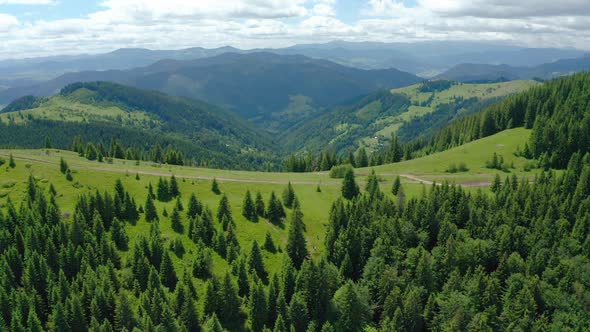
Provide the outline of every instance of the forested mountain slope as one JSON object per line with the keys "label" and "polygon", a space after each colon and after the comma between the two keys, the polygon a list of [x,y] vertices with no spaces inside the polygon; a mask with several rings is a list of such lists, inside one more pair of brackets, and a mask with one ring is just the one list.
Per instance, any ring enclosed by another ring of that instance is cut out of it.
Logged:
{"label": "forested mountain slope", "polygon": [[332,108],[321,115],[298,124],[290,130],[280,133],[280,141],[287,151],[306,151],[316,153],[323,150],[332,150],[340,154],[350,149],[355,150],[359,147],[366,147],[371,151],[380,149],[391,141],[392,134],[397,135],[401,142],[408,143],[420,137],[428,137],[457,118],[480,111],[507,96],[521,92],[537,84],[533,81],[519,81],[488,84],[465,84],[449,81],[428,81],[406,87],[382,91],[369,95],[350,104]]}
{"label": "forested mountain slope", "polygon": [[[272,157],[272,147],[269,137],[245,123],[232,113],[201,101],[168,96],[158,92],[148,91],[106,82],[73,83],[62,89],[59,95],[46,98],[25,97],[6,107],[0,115],[0,145],[16,147],[42,147],[47,138],[53,147],[64,148],[73,148],[73,141],[76,136],[84,143],[93,143],[101,152],[104,157],[112,157],[112,141],[117,140],[121,150],[115,157],[133,159],[161,159],[153,154],[164,154],[170,149],[182,153],[186,162],[215,167],[258,168]],[[158,145],[161,149],[160,153],[155,150]]]}
{"label": "forested mountain slope", "polygon": [[200,99],[229,109],[255,122],[269,124],[282,128],[326,107],[336,105],[377,90],[404,86],[421,81],[417,76],[394,69],[364,70],[348,67],[324,60],[317,60],[298,55],[278,55],[270,53],[257,53],[247,54],[227,53],[218,56],[188,61],[163,60],[147,67],[128,70],[90,71],[65,74],[53,80],[30,87],[8,89],[0,92],[0,104],[25,95],[44,96],[51,95],[66,85],[74,82],[97,81],[111,81],[141,88],[156,90],[172,95]]}
{"label": "forested mountain slope", "polygon": [[581,73],[546,82],[527,91],[510,97],[503,101],[491,106],[483,112],[459,119],[436,134],[427,142],[423,142],[426,146],[422,151],[441,151],[509,128],[524,127],[533,129],[533,133],[527,145],[523,147],[523,154],[541,160],[543,165],[562,168],[566,167],[570,157],[575,151],[584,154],[590,151],[590,73]]}

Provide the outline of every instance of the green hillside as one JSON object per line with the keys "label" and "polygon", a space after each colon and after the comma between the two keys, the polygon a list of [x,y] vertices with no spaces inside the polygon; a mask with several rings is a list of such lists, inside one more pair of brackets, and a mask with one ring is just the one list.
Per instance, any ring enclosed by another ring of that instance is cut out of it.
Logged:
{"label": "green hillside", "polygon": [[248,168],[261,168],[264,162],[272,161],[273,151],[269,136],[245,123],[232,113],[204,102],[169,96],[156,92],[141,90],[112,83],[96,82],[72,84],[64,88],[60,94],[47,98],[34,98],[26,97],[7,106],[0,115],[0,146],[23,147],[31,148],[43,146],[47,137],[55,147],[66,149],[71,148],[74,137],[78,136],[82,141],[104,146],[108,150],[113,139],[122,140],[123,153],[133,155],[132,159],[149,159],[155,144],[160,144],[164,150],[168,148],[181,152],[185,157],[187,163],[217,167]]}
{"label": "green hillside", "polygon": [[313,152],[330,149],[341,153],[353,147],[365,146],[372,150],[377,150],[390,140],[393,133],[397,134],[403,142],[409,142],[419,137],[431,135],[458,117],[479,111],[507,96],[518,93],[538,84],[534,81],[518,81],[490,84],[465,84],[446,81],[435,81],[412,85],[407,87],[372,94],[346,106],[337,107],[316,118],[301,123],[280,136],[280,142],[288,150],[305,150]]}

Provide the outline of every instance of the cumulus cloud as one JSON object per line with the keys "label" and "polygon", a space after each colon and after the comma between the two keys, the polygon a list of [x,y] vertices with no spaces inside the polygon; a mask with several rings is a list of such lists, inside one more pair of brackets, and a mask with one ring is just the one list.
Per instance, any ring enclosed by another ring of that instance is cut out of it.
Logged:
{"label": "cumulus cloud", "polygon": [[[214,47],[229,45],[242,48],[273,47],[289,46],[297,43],[324,42],[336,39],[360,41],[475,40],[508,41],[529,46],[546,47],[573,47],[590,49],[590,7],[586,4],[588,0],[519,0],[417,0],[413,6],[406,5],[402,0],[367,0],[358,13],[359,19],[353,22],[339,19],[337,8],[347,0],[287,0],[104,0],[99,10],[84,17],[30,22],[20,22],[17,17],[0,13],[0,58],[61,54],[104,52],[121,47],[144,47],[156,49],[165,49],[197,46]],[[6,2],[53,2],[49,0],[0,0]]]}

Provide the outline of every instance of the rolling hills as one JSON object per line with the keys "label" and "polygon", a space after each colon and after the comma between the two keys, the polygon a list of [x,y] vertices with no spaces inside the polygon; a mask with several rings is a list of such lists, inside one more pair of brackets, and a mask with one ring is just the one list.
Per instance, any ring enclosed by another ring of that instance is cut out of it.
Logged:
{"label": "rolling hills", "polygon": [[572,74],[578,72],[590,70],[590,57],[586,55],[583,57],[567,59],[562,59],[552,62],[529,67],[517,67],[503,64],[501,65],[467,63],[458,65],[437,76],[436,79],[441,79],[454,80],[462,82],[491,82],[515,80],[548,79]]}
{"label": "rolling hills", "polygon": [[289,150],[317,152],[326,149],[332,149],[339,153],[361,146],[368,147],[370,151],[382,148],[394,132],[404,142],[409,142],[420,137],[427,137],[454,120],[458,117],[479,111],[505,97],[525,90],[537,84],[533,81],[518,81],[489,84],[458,84],[448,81],[434,81],[417,84],[402,88],[382,91],[360,99],[352,104],[336,107],[313,119],[301,123],[279,136],[279,142]]}
{"label": "rolling hills", "polygon": [[39,147],[47,136],[53,145],[60,148],[70,148],[76,135],[84,142],[101,143],[108,147],[113,138],[124,141],[124,149],[138,150],[139,156],[149,153],[158,143],[164,150],[168,147],[179,150],[186,156],[186,161],[216,167],[235,167],[239,168],[262,167],[263,162],[271,160],[273,150],[268,136],[240,119],[232,113],[204,102],[177,97],[171,97],[161,93],[143,90],[107,82],[75,83],[63,88],[59,94],[48,98],[25,98],[10,105],[0,115],[0,144],[4,146],[31,147]]}
{"label": "rolling hills", "polygon": [[66,74],[33,87],[15,88],[0,91],[0,104],[25,95],[46,96],[53,94],[64,86],[75,82],[96,81],[110,81],[140,88],[156,90],[172,95],[200,99],[229,109],[246,118],[258,123],[280,123],[279,127],[288,126],[300,118],[291,119],[289,110],[299,107],[308,107],[312,113],[326,107],[332,106],[380,89],[405,86],[422,80],[411,74],[392,69],[372,70],[364,70],[346,67],[324,60],[316,60],[302,56],[283,56],[270,53],[256,53],[246,54],[226,53],[215,57],[187,61],[163,60],[150,66],[126,70],[90,71]]}

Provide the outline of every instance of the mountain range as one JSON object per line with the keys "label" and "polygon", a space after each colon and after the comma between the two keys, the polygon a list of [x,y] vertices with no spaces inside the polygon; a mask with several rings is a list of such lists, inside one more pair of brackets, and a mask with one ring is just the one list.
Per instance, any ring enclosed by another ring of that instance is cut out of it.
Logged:
{"label": "mountain range", "polygon": [[32,86],[10,88],[0,92],[0,103],[7,103],[15,98],[28,95],[47,96],[55,93],[65,86],[74,82],[109,81],[145,89],[157,90],[175,96],[180,96],[204,100],[229,109],[246,118],[262,123],[273,121],[285,124],[282,117],[272,119],[273,115],[284,114],[287,119],[291,110],[305,108],[315,111],[338,104],[380,89],[400,87],[416,83],[423,80],[412,74],[393,69],[366,70],[343,66],[326,60],[313,59],[299,55],[281,55],[261,52],[244,54],[234,53],[226,53],[212,57],[193,60],[161,60],[149,66],[125,70],[87,71],[69,73],[48,81]]}
{"label": "mountain range", "polygon": [[570,59],[562,59],[552,62],[530,67],[517,67],[504,64],[500,65],[478,64],[467,63],[458,65],[437,76],[436,79],[453,80],[461,82],[484,82],[505,81],[523,79],[548,79],[571,74],[577,72],[590,70],[590,55],[586,55],[582,57]]}

